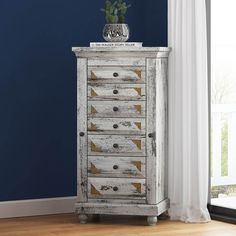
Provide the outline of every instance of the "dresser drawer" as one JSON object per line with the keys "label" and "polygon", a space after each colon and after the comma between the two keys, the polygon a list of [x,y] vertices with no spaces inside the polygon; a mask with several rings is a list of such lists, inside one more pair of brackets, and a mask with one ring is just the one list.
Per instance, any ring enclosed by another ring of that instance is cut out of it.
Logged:
{"label": "dresser drawer", "polygon": [[145,156],[145,137],[144,135],[140,136],[134,136],[112,135],[88,135],[88,155],[119,155],[130,156],[128,155],[135,156]]}
{"label": "dresser drawer", "polygon": [[91,134],[144,134],[145,132],[145,119],[143,118],[88,118],[88,133]]}
{"label": "dresser drawer", "polygon": [[117,102],[111,101],[88,101],[88,116],[91,117],[110,117],[108,118],[117,117],[145,117],[145,102],[143,101],[115,101]]}
{"label": "dresser drawer", "polygon": [[88,178],[88,197],[91,198],[121,198],[130,199],[141,198],[145,198],[146,189],[145,186],[145,179],[141,179],[111,178]]}
{"label": "dresser drawer", "polygon": [[91,83],[145,83],[145,67],[106,67],[102,66],[100,67],[88,67],[88,82]]}
{"label": "dresser drawer", "polygon": [[145,100],[145,85],[143,84],[95,84],[92,84],[88,85],[88,99],[91,100]]}
{"label": "dresser drawer", "polygon": [[102,156],[89,156],[88,159],[88,174],[89,176],[100,177],[126,177],[135,178],[133,177],[145,178],[145,157],[134,157]]}
{"label": "dresser drawer", "polygon": [[129,66],[142,67],[146,65],[146,61],[145,58],[141,57],[142,58],[136,57],[116,57],[113,56],[109,57],[105,57],[107,58],[102,57],[96,58],[89,58],[87,62],[88,64],[88,66],[124,66],[128,67]]}

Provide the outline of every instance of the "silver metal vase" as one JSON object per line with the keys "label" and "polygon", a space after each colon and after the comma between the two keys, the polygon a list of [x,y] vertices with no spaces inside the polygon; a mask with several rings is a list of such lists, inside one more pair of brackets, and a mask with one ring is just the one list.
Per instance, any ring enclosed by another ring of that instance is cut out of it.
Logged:
{"label": "silver metal vase", "polygon": [[103,33],[103,37],[106,41],[111,42],[126,42],[129,38],[130,34],[128,25],[126,24],[107,24],[104,26]]}

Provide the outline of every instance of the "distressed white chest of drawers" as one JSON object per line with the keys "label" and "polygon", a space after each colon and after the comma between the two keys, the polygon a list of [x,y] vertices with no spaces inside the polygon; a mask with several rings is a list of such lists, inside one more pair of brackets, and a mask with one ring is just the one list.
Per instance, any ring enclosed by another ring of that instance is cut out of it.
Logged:
{"label": "distressed white chest of drawers", "polygon": [[97,48],[81,47],[72,49],[77,57],[77,134],[77,192],[78,196],[75,208],[81,223],[86,223],[88,215],[110,214],[117,215],[142,215],[147,216],[148,225],[154,225],[157,221],[157,217],[168,209],[169,202],[167,198],[166,170],[167,152],[167,72],[169,48],[159,47],[121,48]]}

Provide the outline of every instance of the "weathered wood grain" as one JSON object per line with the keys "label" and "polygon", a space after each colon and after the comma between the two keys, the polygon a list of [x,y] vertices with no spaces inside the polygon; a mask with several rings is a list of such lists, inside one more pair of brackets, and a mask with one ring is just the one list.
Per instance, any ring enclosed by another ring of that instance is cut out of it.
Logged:
{"label": "weathered wood grain", "polygon": [[145,111],[146,103],[143,101],[119,101],[113,102],[115,101],[88,101],[88,116],[93,118],[98,117],[103,118],[101,117],[107,118],[105,117],[112,118],[121,117],[128,118],[132,118],[145,117]]}
{"label": "weathered wood grain", "polygon": [[146,194],[145,179],[141,179],[121,178],[95,178],[89,177],[88,180],[88,197],[91,198],[123,198],[127,199],[144,198]]}
{"label": "weathered wood grain", "polygon": [[145,136],[143,135],[134,135],[130,136],[126,135],[88,135],[88,155],[104,155],[137,156],[144,156],[146,155],[145,148]]}
{"label": "weathered wood grain", "polygon": [[166,58],[168,57],[171,50],[170,48],[164,47],[144,47],[140,48],[130,47],[115,47],[111,48],[111,47],[104,48],[100,48],[94,47],[95,48],[87,47],[74,47],[72,49],[76,55],[77,57],[94,58],[100,59],[113,58],[115,57],[120,58]]}
{"label": "weathered wood grain", "polygon": [[111,215],[115,214],[122,215],[130,215],[157,216],[161,214],[162,214],[164,209],[168,209],[169,205],[169,200],[165,200],[157,204],[127,204],[122,204],[116,203],[118,204],[112,203],[111,204],[105,203],[76,203],[76,210],[78,213],[93,214],[104,214]]}
{"label": "weathered wood grain", "polygon": [[[72,47],[72,50],[75,54],[81,52],[87,52],[85,53],[94,52],[103,52],[104,54],[108,52],[112,52],[113,53],[113,57],[116,56],[117,58],[117,53],[119,52],[123,52],[128,53],[132,55],[132,52],[134,52],[140,55],[140,57],[146,57],[145,54],[142,53],[147,52],[153,52],[157,54],[157,53],[164,52],[168,53],[172,50],[171,49],[170,47],[125,47],[122,46],[118,47]],[[115,56],[114,54],[115,52]]]}
{"label": "weathered wood grain", "polygon": [[157,59],[150,59],[148,58],[146,62],[147,64],[147,92],[148,90],[147,97],[147,125],[146,129],[147,135],[146,142],[147,150],[146,148],[147,154],[147,177],[146,175],[147,181],[147,204],[158,204],[158,191],[157,193],[158,184],[157,179],[159,168],[157,165],[157,159],[156,148],[157,150],[156,141],[156,122],[159,122],[156,116],[156,102],[159,98],[159,96],[156,92],[156,83],[157,77],[156,70],[156,63]]}
{"label": "weathered wood grain", "polygon": [[118,66],[114,67],[108,67],[102,66],[104,67],[88,67],[88,82],[91,83],[145,83],[145,68],[143,67],[122,67]]}
{"label": "weathered wood grain", "polygon": [[157,67],[156,72],[157,70],[156,91],[157,96],[156,103],[156,116],[159,119],[156,122],[156,146],[157,164],[158,168],[157,177],[158,188],[157,186],[158,202],[159,202],[167,198],[167,173],[168,169],[167,165],[168,153],[168,124],[167,126],[168,120],[168,100],[167,96],[168,92],[167,73],[168,73],[167,69],[168,63],[167,59],[163,58],[157,60]]}
{"label": "weathered wood grain", "polygon": [[135,134],[145,134],[145,131],[146,123],[144,118],[88,118],[88,134],[128,134],[126,135]]}
{"label": "weathered wood grain", "polygon": [[116,204],[132,204],[130,205],[135,204],[133,205],[138,204],[146,204],[146,199],[139,199],[141,198],[133,199],[114,199],[116,198],[108,199],[96,199],[98,198],[94,199],[92,198],[87,200],[89,201],[87,202],[92,203],[99,203]]}
{"label": "weathered wood grain", "polygon": [[149,204],[155,204],[163,200],[167,197],[166,194],[166,180],[165,176],[167,164],[167,59],[147,59],[147,68],[149,68],[147,72],[147,90],[149,91],[147,95],[147,130],[147,139],[146,143],[147,149],[147,169],[149,170],[147,173],[147,200]]}
{"label": "weathered wood grain", "polygon": [[145,100],[145,85],[143,84],[105,84],[99,83],[101,84],[92,84],[88,85],[88,99],[91,100],[114,100],[112,101],[119,100],[130,100],[128,101],[137,100]]}
{"label": "weathered wood grain", "polygon": [[145,58],[141,57],[140,58],[136,58],[128,57],[130,58],[118,57],[111,57],[107,58],[99,57],[93,57],[95,58],[90,58],[88,61],[88,66],[137,66],[145,66]]}
{"label": "weathered wood grain", "polygon": [[88,176],[93,177],[118,177],[141,178],[145,178],[145,158],[143,157],[122,157],[116,156],[118,157],[110,156],[89,156],[88,159]]}
{"label": "weathered wood grain", "polygon": [[[87,83],[87,59],[83,59],[79,58],[77,61],[77,79],[78,77],[77,84],[77,115],[79,119],[77,119],[77,191],[78,201],[81,202],[86,202],[87,200],[87,144],[87,97],[86,93]],[[85,135],[81,136],[81,131]]]}

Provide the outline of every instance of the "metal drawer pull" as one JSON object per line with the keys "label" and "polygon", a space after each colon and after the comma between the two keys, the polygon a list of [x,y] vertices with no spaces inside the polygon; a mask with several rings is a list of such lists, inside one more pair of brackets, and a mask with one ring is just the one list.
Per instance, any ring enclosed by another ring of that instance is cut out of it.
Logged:
{"label": "metal drawer pull", "polygon": [[82,138],[85,134],[84,132],[80,132],[79,134]]}
{"label": "metal drawer pull", "polygon": [[114,89],[116,90],[113,90],[113,94],[118,94],[118,90]]}
{"label": "metal drawer pull", "polygon": [[152,138],[153,136],[152,132],[151,134],[150,132],[148,135],[149,138]]}
{"label": "metal drawer pull", "polygon": [[115,148],[118,148],[120,146],[117,144],[113,144],[114,149]]}
{"label": "metal drawer pull", "polygon": [[114,77],[118,77],[120,75],[116,72],[114,72],[113,75]]}
{"label": "metal drawer pull", "polygon": [[118,165],[114,165],[113,168],[115,170],[119,169],[118,168]]}
{"label": "metal drawer pull", "polygon": [[116,187],[113,187],[113,191],[118,191],[118,187],[114,186]]}
{"label": "metal drawer pull", "polygon": [[119,110],[118,107],[113,107],[113,111],[116,112]]}
{"label": "metal drawer pull", "polygon": [[114,129],[117,129],[118,127],[117,123],[116,125],[115,123],[113,126]]}

